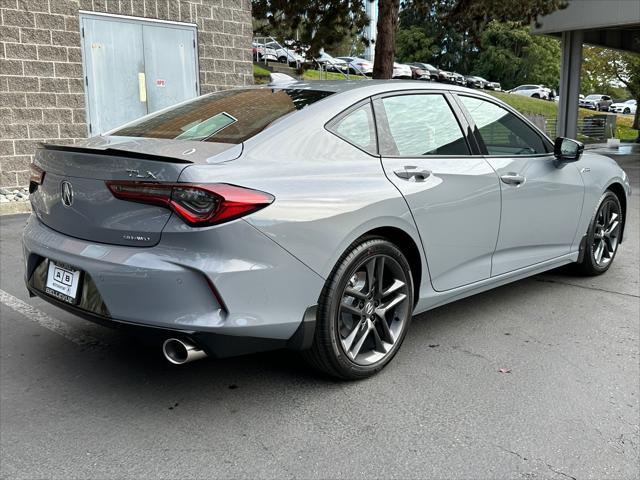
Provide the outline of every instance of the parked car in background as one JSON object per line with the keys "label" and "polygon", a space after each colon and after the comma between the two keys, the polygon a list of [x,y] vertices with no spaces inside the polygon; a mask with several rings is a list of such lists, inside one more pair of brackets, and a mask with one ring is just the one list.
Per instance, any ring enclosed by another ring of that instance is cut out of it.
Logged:
{"label": "parked car in background", "polygon": [[[270,55],[275,56],[275,61],[282,63],[295,64],[304,62],[304,48],[299,47],[297,51],[293,46],[294,42],[285,40],[283,45],[272,37],[253,37],[253,43],[254,48],[258,48],[262,51],[266,48]],[[301,51],[302,55],[296,52]]]}
{"label": "parked car in background", "polygon": [[501,91],[501,84],[498,82],[487,82],[485,89],[496,91]]}
{"label": "parked car in background", "polygon": [[461,74],[454,72],[452,72],[452,83],[456,84],[457,85],[464,86],[466,85],[466,81],[465,77]]}
{"label": "parked car in background", "polygon": [[536,98],[548,100],[549,99],[550,89],[547,88],[541,85],[522,85],[508,91],[509,93]]}
{"label": "parked car in background", "polygon": [[637,109],[637,100],[633,99],[624,102],[620,102],[614,103],[609,106],[609,110],[610,112],[626,114],[635,114]]}
{"label": "parked car in background", "polygon": [[393,67],[393,71],[392,78],[399,79],[412,79],[412,71],[409,65],[394,62]]}
{"label": "parked car in background", "polygon": [[608,111],[609,107],[613,102],[610,96],[601,94],[589,94],[584,99],[579,101],[579,106],[585,108],[598,111]]}
{"label": "parked car in background", "polygon": [[344,60],[348,65],[350,73],[358,74],[360,73],[371,77],[373,70],[373,62],[362,58],[356,57],[335,57],[339,60]]}
{"label": "parked car in background", "polygon": [[269,61],[278,62],[278,57],[276,51],[272,48],[267,47],[263,44],[256,42],[252,42],[252,51],[253,57],[255,61]]}
{"label": "parked car in background", "polygon": [[455,83],[454,79],[454,75],[452,72],[443,70],[439,70],[439,81],[442,83]]}
{"label": "parked car in background", "polygon": [[484,89],[489,82],[483,78],[478,76],[468,76],[465,78],[466,82],[466,86],[470,88],[473,88]]}
{"label": "parked car in background", "polygon": [[285,47],[274,41],[266,44],[266,47],[271,49],[275,52],[278,62],[283,63],[290,64],[296,64],[304,62],[304,58],[293,50]]}
{"label": "parked car in background", "polygon": [[438,81],[439,77],[439,69],[430,64],[421,62],[413,62],[408,64],[412,70],[414,79]]}
{"label": "parked car in background", "polygon": [[325,52],[321,52],[313,61],[314,67],[319,69],[321,66],[325,71],[330,71],[343,73],[347,73],[349,68],[348,63],[343,60],[333,57]]}

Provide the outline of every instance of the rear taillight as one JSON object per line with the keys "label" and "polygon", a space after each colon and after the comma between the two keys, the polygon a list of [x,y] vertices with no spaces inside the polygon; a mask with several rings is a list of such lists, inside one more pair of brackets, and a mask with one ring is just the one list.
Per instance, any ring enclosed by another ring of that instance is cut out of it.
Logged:
{"label": "rear taillight", "polygon": [[180,216],[187,224],[199,227],[213,225],[239,218],[266,207],[274,201],[274,197],[267,193],[242,187],[226,184],[198,184],[176,183],[171,184],[161,183],[125,181],[106,181],[107,186],[115,197],[119,199],[163,206],[170,209]]}
{"label": "rear taillight", "polygon": [[30,171],[29,192],[34,193],[37,189],[40,184],[41,186],[44,180],[45,171],[33,163],[30,163]]}

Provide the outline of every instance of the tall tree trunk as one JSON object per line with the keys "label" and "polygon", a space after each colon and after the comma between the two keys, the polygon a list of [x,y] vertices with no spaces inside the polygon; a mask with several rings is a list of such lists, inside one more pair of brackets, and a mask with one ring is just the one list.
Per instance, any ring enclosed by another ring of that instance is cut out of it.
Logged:
{"label": "tall tree trunk", "polygon": [[375,54],[373,72],[373,79],[391,79],[393,72],[393,67],[395,52],[395,37],[398,25],[400,0],[379,0],[379,10],[377,24],[377,33],[375,47]]}

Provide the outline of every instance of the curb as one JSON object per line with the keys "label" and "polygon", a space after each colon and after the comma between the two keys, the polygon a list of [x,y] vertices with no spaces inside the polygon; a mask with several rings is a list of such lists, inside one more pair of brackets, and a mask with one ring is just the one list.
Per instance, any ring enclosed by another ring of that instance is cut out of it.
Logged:
{"label": "curb", "polygon": [[0,215],[7,215],[18,214],[31,213],[31,205],[29,201],[16,201],[6,202],[0,203]]}

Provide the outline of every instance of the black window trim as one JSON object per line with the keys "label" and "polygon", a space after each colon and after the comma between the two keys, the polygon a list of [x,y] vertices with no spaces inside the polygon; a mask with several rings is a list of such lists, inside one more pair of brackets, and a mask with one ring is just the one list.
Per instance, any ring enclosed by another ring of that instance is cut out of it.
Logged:
{"label": "black window trim", "polygon": [[[380,154],[377,121],[371,97],[367,97],[351,105],[324,124],[324,128],[330,133],[344,141],[350,145],[375,158],[379,158]],[[373,134],[375,138],[375,151],[373,152],[366,150],[349,139],[338,133],[335,128],[340,121],[355,111],[368,104],[369,106],[373,121]]]}
{"label": "black window trim", "polygon": [[[501,102],[493,98],[475,94],[475,92],[456,92],[452,95],[460,108],[468,123],[470,124],[475,140],[479,145],[484,157],[491,158],[535,157],[546,158],[553,154],[554,149],[552,140],[542,131],[519,112],[508,105]],[[541,139],[547,150],[545,153],[540,153],[524,155],[497,155],[489,154],[488,150],[473,119],[459,97],[464,96],[481,100],[486,101],[504,109],[513,114],[520,119],[536,133]]]}
{"label": "black window trim", "polygon": [[[471,127],[462,112],[449,90],[441,89],[431,89],[427,90],[421,89],[419,90],[400,90],[382,93],[372,97],[373,109],[377,131],[378,141],[378,151],[381,157],[386,158],[425,159],[455,159],[478,158],[484,157],[472,134]],[[464,138],[468,148],[471,153],[467,155],[415,155],[411,156],[403,155],[382,155],[380,148],[381,138],[387,137],[391,135],[385,112],[382,103],[382,99],[389,97],[403,96],[404,95],[442,95],[450,108]]]}

